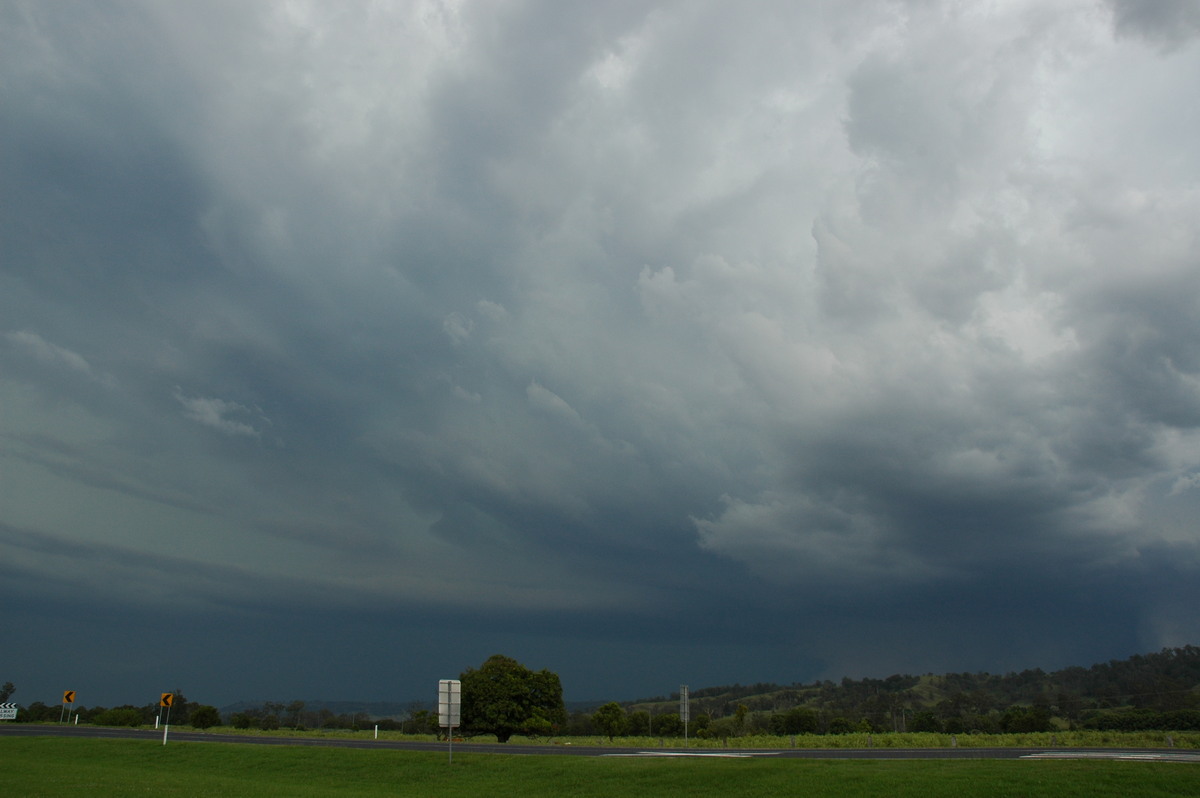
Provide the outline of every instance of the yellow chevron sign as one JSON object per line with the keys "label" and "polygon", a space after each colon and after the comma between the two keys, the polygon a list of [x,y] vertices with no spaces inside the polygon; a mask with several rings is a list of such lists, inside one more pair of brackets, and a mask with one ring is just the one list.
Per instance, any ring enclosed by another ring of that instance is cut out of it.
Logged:
{"label": "yellow chevron sign", "polygon": [[160,700],[160,707],[171,707],[173,702],[173,693],[162,693]]}
{"label": "yellow chevron sign", "polygon": [[66,704],[74,703],[75,699],[76,691],[72,690],[68,690],[63,692],[63,703]]}

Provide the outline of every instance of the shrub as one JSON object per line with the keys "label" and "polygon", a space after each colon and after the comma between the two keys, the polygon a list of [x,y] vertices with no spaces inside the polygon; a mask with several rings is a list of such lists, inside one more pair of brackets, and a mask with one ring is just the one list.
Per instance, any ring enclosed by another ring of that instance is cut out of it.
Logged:
{"label": "shrub", "polygon": [[106,710],[98,714],[91,722],[96,725],[109,726],[123,726],[136,727],[142,725],[143,719],[142,712],[136,708],[128,707],[122,707]]}
{"label": "shrub", "polygon": [[206,705],[201,705],[194,708],[190,715],[190,723],[194,728],[201,729],[206,729],[215,726],[220,725],[221,719],[218,710],[214,707]]}
{"label": "shrub", "polygon": [[856,729],[849,719],[839,716],[834,718],[829,722],[828,731],[831,734],[845,734],[853,732]]}
{"label": "shrub", "polygon": [[908,726],[912,732],[932,732],[937,733],[942,731],[942,724],[932,712],[926,711],[916,712]]}

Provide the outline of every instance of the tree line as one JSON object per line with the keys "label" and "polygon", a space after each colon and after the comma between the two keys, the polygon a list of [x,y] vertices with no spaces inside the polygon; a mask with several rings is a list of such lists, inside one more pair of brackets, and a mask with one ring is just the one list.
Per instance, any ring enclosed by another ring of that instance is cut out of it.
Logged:
{"label": "tree line", "polygon": [[[17,720],[22,722],[41,723],[65,721],[71,723],[84,723],[106,726],[125,726],[134,727],[169,722],[173,725],[189,725],[200,729],[221,725],[222,721],[219,711],[215,707],[189,701],[179,689],[172,693],[172,704],[169,712],[157,703],[149,703],[139,706],[128,704],[112,707],[96,706],[92,707],[56,704],[50,705],[37,701],[19,708]],[[12,687],[10,682],[5,687]]]}
{"label": "tree line", "polygon": [[[895,675],[882,679],[823,681],[782,686],[770,683],[705,688],[691,693],[691,717],[685,732],[699,738],[768,734],[785,735],[869,732],[1019,733],[1074,728],[1109,730],[1200,730],[1200,647],[1188,646],[1082,668],[1074,667],[1047,674],[1037,669],[997,676],[985,673]],[[510,657],[497,655],[462,673],[462,726],[454,732],[466,736],[489,734],[504,742],[512,736],[645,736],[671,738],[685,734],[676,694],[628,702],[614,702],[568,714],[558,675],[548,670],[533,671]],[[437,709],[417,701],[402,717],[375,718],[365,712],[338,713],[306,706],[305,701],[267,702],[222,715],[215,707],[190,701],[177,689],[170,715],[171,724],[207,728],[223,724],[243,729],[379,729],[442,736]],[[164,717],[163,707],[153,704],[71,708],[71,717],[84,724],[141,726]],[[19,710],[17,721],[58,722],[64,707],[35,702]],[[16,690],[9,681],[0,688],[0,700],[7,700]]]}
{"label": "tree line", "polygon": [[[1085,667],[1073,667],[1049,673],[1036,669],[1002,675],[983,673],[954,673],[920,676],[896,674],[883,679],[871,678],[779,685],[771,683],[708,688],[692,692],[694,712],[709,716],[712,733],[731,737],[742,733],[833,734],[855,731],[927,731],[953,733],[985,732],[992,733],[1047,731],[1063,728],[1191,730],[1195,712],[1200,712],[1200,647],[1186,646]],[[678,699],[677,694],[622,704],[631,712],[671,708]]]}

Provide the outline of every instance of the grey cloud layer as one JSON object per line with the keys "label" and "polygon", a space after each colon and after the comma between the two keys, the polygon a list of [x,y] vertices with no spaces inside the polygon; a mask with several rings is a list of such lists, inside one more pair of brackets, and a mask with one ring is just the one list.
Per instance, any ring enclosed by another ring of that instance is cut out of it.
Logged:
{"label": "grey cloud layer", "polygon": [[[1112,2],[986,8],[933,3],[780,4],[739,11],[725,4],[410,3],[387,7],[319,4],[3,4],[0,8],[2,243],[0,369],[5,496],[0,544],[32,584],[70,558],[121,563],[112,591],[131,602],[156,589],[159,560],[178,572],[182,603],[217,601],[212,585],[228,581],[238,606],[253,606],[256,577],[283,603],[455,608],[463,613],[586,613],[601,639],[619,625],[719,627],[846,670],[871,668],[871,650],[842,630],[887,635],[864,597],[890,595],[915,615],[952,597],[974,607],[1004,583],[1033,595],[1012,608],[1040,631],[1029,656],[1106,652],[1084,602],[1066,601],[1078,638],[1032,623],[1038,603],[1126,584],[1127,618],[1111,646],[1193,643],[1199,628],[1146,586],[1158,581],[1194,594],[1200,407],[1197,288],[1200,151],[1194,143],[1200,29],[1189,4]],[[724,605],[762,619],[751,626],[698,614]],[[790,611],[820,607],[804,636],[789,628]],[[926,650],[954,648],[911,620]]]}

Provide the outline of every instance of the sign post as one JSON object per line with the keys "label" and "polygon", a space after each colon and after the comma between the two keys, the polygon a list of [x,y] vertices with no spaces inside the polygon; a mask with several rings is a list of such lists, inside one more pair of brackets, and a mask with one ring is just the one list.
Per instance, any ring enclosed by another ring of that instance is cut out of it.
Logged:
{"label": "sign post", "polygon": [[439,725],[447,728],[447,733],[449,744],[449,761],[452,763],[454,729],[461,724],[461,680],[439,680]]}
{"label": "sign post", "polygon": [[60,723],[62,723],[68,705],[74,703],[76,694],[76,691],[72,690],[68,690],[63,693],[62,702],[63,706],[60,712]]}
{"label": "sign post", "polygon": [[161,714],[161,708],[166,707],[167,713],[163,728],[163,745],[166,746],[169,728],[170,710],[173,704],[173,693],[162,693],[160,699],[160,716]]}
{"label": "sign post", "polygon": [[688,685],[684,684],[680,686],[680,709],[679,714],[684,726],[684,748],[688,747],[688,724],[690,717],[690,709],[689,690]]}

